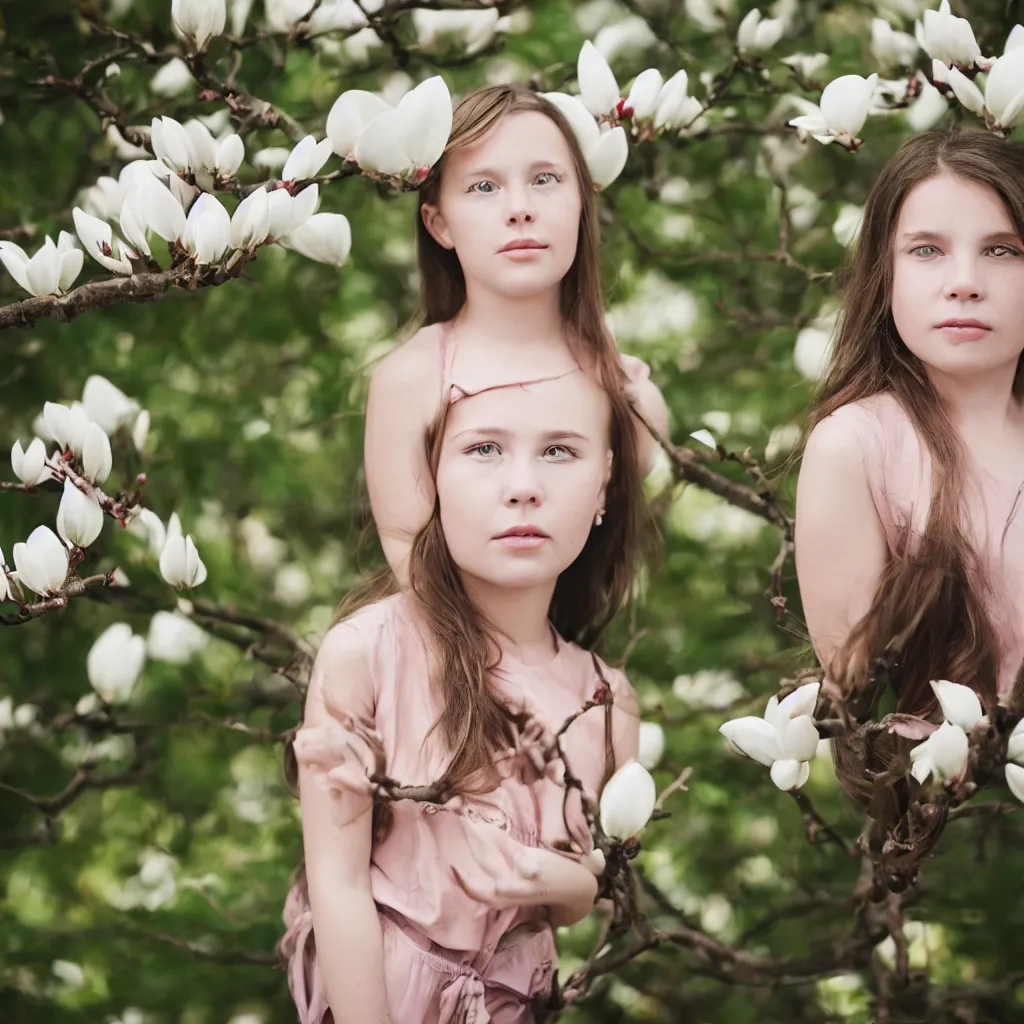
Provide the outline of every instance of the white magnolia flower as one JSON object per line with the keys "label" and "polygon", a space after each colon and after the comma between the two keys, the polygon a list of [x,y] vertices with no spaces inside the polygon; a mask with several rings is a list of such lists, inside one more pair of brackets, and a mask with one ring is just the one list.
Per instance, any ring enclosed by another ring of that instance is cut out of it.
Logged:
{"label": "white magnolia flower", "polygon": [[346,262],[351,248],[351,230],[348,219],[343,215],[332,213],[316,213],[280,239],[284,247],[292,249],[313,260],[338,266]]}
{"label": "white magnolia flower", "polygon": [[196,653],[207,646],[209,639],[209,634],[180,612],[157,611],[151,619],[146,645],[149,658],[175,664],[184,664]]}
{"label": "white magnolia flower", "polygon": [[181,94],[196,84],[188,65],[181,58],[175,57],[162,66],[153,77],[150,82],[150,89],[157,95],[172,98]]}
{"label": "white magnolia flower", "polygon": [[986,110],[991,117],[994,127],[1009,129],[1024,121],[1024,48],[1016,48],[995,60],[986,77],[984,92],[955,66],[947,69],[942,64],[937,65],[946,75],[945,80],[963,105],[977,115],[984,118]]}
{"label": "white magnolia flower", "polygon": [[326,138],[318,143],[312,135],[307,135],[295,146],[287,160],[281,173],[281,179],[287,181],[312,178],[318,174],[331,155],[332,149],[330,139]]}
{"label": "white magnolia flower", "polygon": [[63,492],[56,518],[57,533],[68,543],[84,549],[95,541],[102,529],[104,518],[103,512],[95,496],[83,492],[69,479],[65,479]]}
{"label": "white magnolia flower", "polygon": [[945,722],[926,739],[909,751],[912,763],[911,773],[917,781],[923,783],[932,775],[939,782],[960,775],[967,762],[969,751],[969,743],[967,735],[960,726]]}
{"label": "white magnolia flower", "polygon": [[[307,21],[306,33],[310,36],[339,31],[348,32],[363,28],[369,24],[364,12],[354,0],[324,0]],[[413,17],[420,12],[414,9]],[[365,5],[368,9],[373,5]]]}
{"label": "white magnolia flower", "polygon": [[104,376],[92,373],[87,379],[83,388],[81,403],[89,419],[97,424],[109,435],[114,434],[122,426],[130,426],[140,414],[140,407],[138,402],[128,396]]}
{"label": "white magnolia flower", "polygon": [[150,174],[137,176],[127,193],[122,210],[120,223],[122,232],[131,244],[141,246],[144,254],[150,254],[145,236],[152,232],[169,243],[179,243],[185,233],[186,217],[181,204],[175,194],[154,176]]}
{"label": "white magnolia flower", "polygon": [[34,486],[50,478],[51,474],[49,469],[44,465],[47,454],[45,445],[42,439],[37,437],[32,440],[27,449],[23,449],[20,440],[15,442],[11,451],[12,470],[21,482],[29,486]]}
{"label": "white magnolia flower", "polygon": [[177,589],[194,587],[202,584],[207,579],[207,570],[199,555],[191,536],[182,536],[180,521],[175,513],[168,524],[167,535],[159,561],[160,571],[166,582]]}
{"label": "white magnolia flower", "polygon": [[151,120],[151,143],[154,156],[174,172],[187,172],[193,169],[194,158],[193,147],[188,133],[182,124],[170,117],[165,116]]}
{"label": "white magnolia flower", "polygon": [[923,72],[917,71],[917,78],[919,89],[918,96],[906,110],[905,115],[908,125],[916,132],[928,131],[947,115],[949,108],[947,100],[932,84]]}
{"label": "white magnolia flower", "polygon": [[819,107],[815,108],[811,104],[807,113],[789,121],[790,125],[809,133],[817,140],[823,143],[837,141],[849,147],[859,142],[857,137],[867,118],[878,75],[873,74],[866,78],[856,75],[841,76],[829,83],[823,91]]}
{"label": "white magnolia flower", "polygon": [[894,29],[889,22],[881,18],[873,18],[871,24],[871,47],[873,55],[883,67],[900,68],[909,68],[914,66],[919,48],[918,40],[912,35]]}
{"label": "white magnolia flower", "polygon": [[932,58],[940,61],[948,66],[955,65],[966,68],[976,64],[980,67],[986,63],[983,59],[971,25],[967,19],[956,17],[951,13],[949,0],[942,0],[939,9],[924,11],[922,20],[915,22],[915,37],[921,48]]}
{"label": "white magnolia flower", "polygon": [[86,429],[82,447],[82,462],[84,476],[96,484],[101,484],[106,480],[112,470],[112,454],[110,442],[108,435],[98,423],[91,421]]}
{"label": "white magnolia flower", "polygon": [[264,11],[268,27],[272,32],[281,33],[289,33],[301,22],[305,19],[314,5],[314,0],[264,0]]}
{"label": "white magnolia flower", "polygon": [[653,812],[656,801],[656,787],[652,776],[638,761],[630,760],[616,771],[606,784],[600,798],[600,820],[602,829],[607,836],[621,840],[626,840],[638,834],[647,824]]}
{"label": "white magnolia flower", "polygon": [[62,231],[59,235],[57,244],[47,235],[42,246],[30,258],[21,247],[11,241],[0,241],[0,260],[20,287],[34,296],[61,295],[69,289],[81,271],[84,259],[84,253],[74,245],[74,236]]}
{"label": "white magnolia flower", "polygon": [[842,205],[832,226],[833,235],[838,243],[845,247],[850,245],[858,236],[864,212],[863,206],[848,203]]}
{"label": "white magnolia flower", "polygon": [[143,637],[134,634],[129,623],[119,622],[111,625],[98,637],[88,652],[86,665],[89,682],[97,694],[107,703],[122,703],[129,700],[143,667],[146,654],[146,643]]}
{"label": "white magnolia flower", "polygon": [[760,53],[772,49],[781,39],[784,29],[783,19],[764,19],[759,9],[753,9],[744,17],[739,26],[737,36],[737,44],[740,54]]}
{"label": "white magnolia flower", "polygon": [[[266,240],[270,227],[270,212],[267,192],[265,186],[261,186],[243,199],[236,208],[230,220],[229,243],[232,249],[250,250],[255,248]],[[280,190],[287,196],[286,190]]]}
{"label": "white magnolia flower", "polygon": [[87,430],[91,419],[83,403],[73,402],[70,408],[58,403],[45,402],[43,412],[44,422],[51,437],[60,445],[61,449],[70,449],[77,455],[81,454]]}
{"label": "white magnolia flower", "polygon": [[1005,776],[1008,787],[1011,791],[1014,797],[1024,803],[1024,768],[1014,763],[1007,763],[1005,766]]}
{"label": "white magnolia flower", "polygon": [[653,722],[641,722],[639,728],[639,739],[638,760],[643,767],[649,770],[654,769],[660,761],[663,755],[665,746],[665,738],[662,726]]}
{"label": "white magnolia flower", "polygon": [[618,126],[603,132],[579,98],[561,93],[544,93],[545,97],[557,107],[567,119],[577,139],[594,183],[599,188],[605,188],[620,174],[628,155],[628,144],[624,129]]}
{"label": "white magnolia flower", "polygon": [[636,121],[652,120],[656,111],[664,83],[661,72],[653,68],[648,68],[638,75],[621,105],[622,116],[630,117]]}
{"label": "white magnolia flower", "polygon": [[968,732],[982,719],[983,711],[977,693],[969,687],[944,680],[930,682],[946,721]]}
{"label": "white magnolia flower", "polygon": [[774,695],[769,701],[763,717],[749,716],[724,722],[719,730],[731,745],[747,756],[770,768],[772,781],[783,791],[799,788],[807,781],[810,773],[810,761],[815,756],[819,740],[818,731],[811,716],[817,700],[820,684],[814,681],[799,687],[781,701]]}
{"label": "white magnolia flower", "polygon": [[403,96],[396,107],[373,118],[361,131],[352,150],[352,156],[363,170],[388,175],[402,175],[414,181],[422,181],[431,167],[440,159],[450,136],[453,112],[451,96],[446,84],[440,76],[433,76],[418,85]]}
{"label": "white magnolia flower", "polygon": [[253,167],[258,170],[262,170],[273,173],[281,169],[289,158],[290,151],[287,147],[269,147],[259,150],[252,155],[251,162]]}
{"label": "white magnolia flower", "polygon": [[614,117],[617,112],[621,94],[614,75],[605,59],[589,40],[583,44],[578,57],[577,74],[582,102],[589,112],[595,117]]}
{"label": "white magnolia flower", "polygon": [[114,238],[111,226],[107,223],[77,207],[72,210],[76,231],[87,253],[105,268],[115,273],[127,276],[134,272],[130,259],[136,255],[126,248],[122,240]]}
{"label": "white magnolia flower", "polygon": [[200,265],[215,263],[220,260],[229,246],[231,227],[229,213],[215,196],[204,192],[194,203],[187,217],[182,241],[185,248]]}
{"label": "white magnolia flower", "polygon": [[319,186],[314,182],[293,197],[286,188],[278,188],[268,194],[269,229],[267,236],[268,241],[279,241],[302,225],[312,217],[318,205],[319,199]]}
{"label": "white magnolia flower", "polygon": [[494,6],[488,9],[468,10],[434,10],[415,8],[411,16],[420,46],[427,50],[435,48],[446,40],[450,40],[457,45],[462,53],[470,55],[482,49],[490,43],[498,28],[500,13]]}
{"label": "white magnolia flower", "polygon": [[47,526],[39,526],[34,529],[25,542],[15,543],[13,550],[15,569],[14,576],[22,586],[41,596],[56,595],[63,585],[68,572],[68,550],[58,537]]}
{"label": "white magnolia flower", "polygon": [[781,62],[795,68],[804,79],[812,79],[827,67],[830,59],[830,54],[820,52],[813,54],[796,53],[783,58]]}
{"label": "white magnolia flower", "polygon": [[[6,563],[2,549],[0,549],[0,601],[13,599],[13,595],[11,589],[6,569]],[[2,729],[2,724],[0,724],[0,729]]]}
{"label": "white magnolia flower", "polygon": [[704,445],[713,451],[717,451],[718,444],[713,434],[704,427],[690,433],[689,437]]}
{"label": "white magnolia flower", "polygon": [[159,559],[166,542],[167,532],[165,527],[159,517],[151,509],[143,508],[128,521],[128,531],[148,541],[150,552],[154,558]]}
{"label": "white magnolia flower", "polygon": [[244,143],[240,136],[234,133],[229,133],[218,141],[213,170],[220,176],[224,178],[229,178],[235,175],[244,157]]}
{"label": "white magnolia flower", "polygon": [[691,127],[704,110],[699,100],[688,94],[688,77],[685,70],[680,70],[664,83],[659,93],[652,126],[657,130],[666,129],[671,130]]}
{"label": "white magnolia flower", "polygon": [[171,14],[174,27],[198,53],[203,51],[213,37],[218,36],[224,32],[226,20],[226,0],[172,0]]}
{"label": "white magnolia flower", "polygon": [[1004,49],[1004,54],[1021,47],[1024,46],[1024,25],[1019,24],[1015,24],[1008,35]]}
{"label": "white magnolia flower", "polygon": [[344,160],[352,159],[358,136],[370,121],[393,108],[377,94],[364,90],[347,90],[338,97],[329,112],[326,124],[326,133],[334,152]]}
{"label": "white magnolia flower", "polygon": [[144,451],[149,432],[151,420],[150,414],[148,410],[141,410],[136,418],[131,432],[133,444],[139,452]]}
{"label": "white magnolia flower", "polygon": [[813,324],[798,331],[794,347],[793,356],[794,365],[799,373],[808,380],[818,380],[823,374],[828,364],[831,352],[834,330]]}

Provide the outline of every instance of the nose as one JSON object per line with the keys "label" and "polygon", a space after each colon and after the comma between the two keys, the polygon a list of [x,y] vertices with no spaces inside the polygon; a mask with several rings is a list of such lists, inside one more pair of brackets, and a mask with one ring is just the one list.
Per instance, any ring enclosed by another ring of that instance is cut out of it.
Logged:
{"label": "nose", "polygon": [[506,222],[508,227],[521,227],[525,225],[534,223],[536,219],[536,207],[528,190],[510,188],[507,193],[508,199],[508,204],[506,212]]}
{"label": "nose", "polygon": [[951,272],[944,289],[945,297],[951,300],[964,301],[977,301],[983,297],[983,288],[977,260],[970,256],[965,256],[951,262]]}
{"label": "nose", "polygon": [[505,504],[509,507],[539,507],[543,502],[543,490],[537,468],[531,460],[516,460],[509,465],[509,474],[506,485],[505,498]]}

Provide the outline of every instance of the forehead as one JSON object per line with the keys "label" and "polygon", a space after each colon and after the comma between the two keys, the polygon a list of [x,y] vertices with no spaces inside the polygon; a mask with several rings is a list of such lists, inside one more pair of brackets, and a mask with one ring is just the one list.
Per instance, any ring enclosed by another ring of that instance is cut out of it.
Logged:
{"label": "forehead", "polygon": [[965,229],[982,234],[1003,230],[1013,231],[1012,220],[1002,200],[996,191],[988,185],[949,174],[942,174],[917,184],[907,195],[900,214],[899,227],[900,231],[952,231]]}
{"label": "forehead", "polygon": [[533,384],[499,387],[464,398],[454,403],[448,417],[445,432],[445,444],[464,431],[492,429],[497,428],[525,441],[560,432],[574,432],[605,444],[609,428],[610,405],[606,394],[587,374],[577,371],[556,379]]}
{"label": "forehead", "polygon": [[513,169],[518,166],[528,166],[541,160],[568,165],[571,161],[570,147],[558,126],[544,113],[537,111],[523,111],[505,116],[481,139],[474,144],[453,150],[449,157],[448,169],[455,174],[463,173],[475,167],[499,167]]}

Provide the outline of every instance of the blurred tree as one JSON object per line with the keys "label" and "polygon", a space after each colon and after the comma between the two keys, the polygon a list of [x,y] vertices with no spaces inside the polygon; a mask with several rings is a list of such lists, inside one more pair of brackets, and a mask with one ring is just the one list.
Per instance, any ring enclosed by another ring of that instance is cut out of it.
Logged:
{"label": "blurred tree", "polygon": [[[0,238],[34,254],[46,236],[72,230],[75,204],[114,221],[124,196],[93,187],[145,153],[152,117],[205,118],[215,137],[238,131],[247,161],[219,185],[226,207],[281,172],[282,159],[307,131],[320,138],[331,103],[347,88],[376,90],[393,103],[414,84],[440,73],[455,97],[486,81],[572,91],[580,45],[590,38],[625,87],[642,68],[688,72],[692,124],[631,135],[627,167],[601,197],[609,312],[621,347],[648,360],[673,409],[673,443],[647,484],[665,531],[665,561],[605,645],[609,658],[621,660],[668,743],[656,776],[663,789],[691,768],[685,790],[669,794],[634,863],[645,917],[608,945],[600,914],[562,935],[562,983],[580,991],[564,1022],[1024,1021],[1014,937],[1024,904],[1009,894],[1024,836],[1012,806],[986,794],[957,810],[916,885],[880,897],[855,843],[862,822],[838,791],[828,758],[816,758],[808,784],[793,797],[774,789],[761,766],[728,755],[716,727],[727,717],[761,713],[767,698],[811,665],[792,574],[788,463],[831,332],[837,269],[876,171],[907,135],[967,114],[928,84],[932,64],[911,36],[891,36],[874,18],[912,34],[919,0],[780,2],[761,23],[730,0],[320,2],[231,0],[226,32],[197,57],[172,31],[168,0],[7,0],[0,12]],[[30,298],[9,274],[0,275],[0,435],[29,445],[45,401],[72,403],[92,377],[90,416],[111,421],[114,470],[103,491],[156,512],[125,531],[109,521],[87,551],[69,601],[3,603],[0,633],[0,1002],[5,1022],[247,1022],[293,1019],[285,979],[274,954],[285,890],[302,851],[297,805],[280,778],[281,743],[295,722],[311,655],[342,593],[380,558],[361,488],[361,438],[367,367],[394,343],[416,312],[412,233],[417,198],[406,185],[367,180],[334,158],[319,174],[321,211],[345,214],[351,226],[351,258],[339,269],[272,246],[200,269],[153,238],[152,264],[120,282],[89,256],[64,299]],[[848,138],[826,147],[788,126],[833,78],[883,71],[860,149]],[[86,654],[113,622],[147,638],[147,659],[129,699],[104,707],[90,686]],[[61,487],[50,481],[31,491],[10,483],[0,505],[0,541],[6,552],[56,515]],[[156,565],[163,530],[172,511],[198,545],[209,578],[180,603]],[[1002,53],[1017,5],[978,0],[969,13],[983,54]],[[689,435],[710,430],[714,450]]]}

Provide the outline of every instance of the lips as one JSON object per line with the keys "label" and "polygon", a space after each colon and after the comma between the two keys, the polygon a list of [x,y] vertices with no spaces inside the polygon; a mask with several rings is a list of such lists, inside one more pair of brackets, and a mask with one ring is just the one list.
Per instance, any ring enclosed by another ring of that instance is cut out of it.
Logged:
{"label": "lips", "polygon": [[508,243],[499,250],[499,252],[506,252],[519,250],[544,249],[548,246],[534,239],[526,238],[528,239],[517,239]]}
{"label": "lips", "polygon": [[508,529],[497,535],[496,539],[502,539],[508,537],[530,537],[547,538],[549,535],[538,527],[528,524],[519,526],[515,526]]}
{"label": "lips", "polygon": [[939,329],[949,328],[954,329],[970,329],[991,330],[990,326],[976,319],[968,318],[951,318],[937,325]]}

